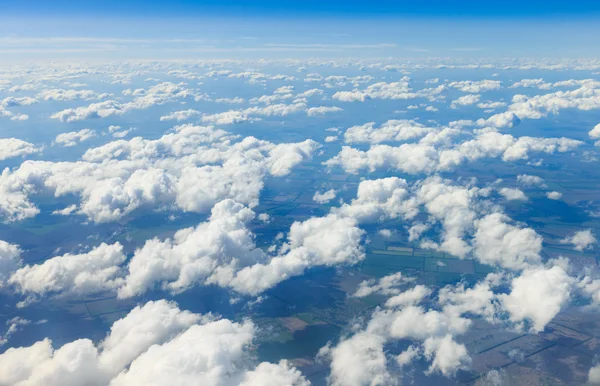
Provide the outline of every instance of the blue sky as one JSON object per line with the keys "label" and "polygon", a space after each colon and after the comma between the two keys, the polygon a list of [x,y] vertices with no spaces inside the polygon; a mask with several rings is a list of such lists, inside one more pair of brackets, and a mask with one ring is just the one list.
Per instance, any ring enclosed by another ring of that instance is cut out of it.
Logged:
{"label": "blue sky", "polygon": [[462,16],[489,17],[529,17],[589,15],[600,11],[600,3],[593,1],[575,1],[553,0],[541,1],[495,0],[489,1],[471,0],[449,1],[440,0],[418,1],[386,0],[372,1],[340,0],[293,0],[289,1],[271,0],[250,1],[238,0],[203,1],[185,0],[162,1],[152,0],[107,0],[103,1],[41,0],[0,0],[0,5],[5,13],[25,15],[38,14],[104,14],[113,15],[117,13],[136,15],[196,15],[233,14],[254,14],[261,15],[288,14],[352,16],[425,16],[449,17]]}
{"label": "blue sky", "polygon": [[556,57],[594,57],[600,54],[598,39],[600,35],[600,2],[578,1],[433,1],[301,1],[193,1],[189,0],[169,1],[116,0],[88,1],[0,0],[0,52],[6,56],[2,61],[10,60],[12,54],[26,58],[128,58],[135,59],[190,58],[200,54],[212,58],[237,58],[330,56],[375,57],[439,57],[472,56],[495,57],[515,56]]}

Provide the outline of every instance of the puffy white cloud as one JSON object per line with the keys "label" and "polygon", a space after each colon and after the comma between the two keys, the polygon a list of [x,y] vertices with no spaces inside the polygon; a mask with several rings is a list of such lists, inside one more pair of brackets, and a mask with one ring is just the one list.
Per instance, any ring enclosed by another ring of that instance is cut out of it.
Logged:
{"label": "puffy white cloud", "polygon": [[550,191],[552,192],[547,192],[546,195],[547,198],[553,200],[559,200],[562,198],[563,194],[559,192],[555,191]]}
{"label": "puffy white cloud", "polygon": [[509,219],[506,215],[499,213],[493,213],[475,221],[475,226],[476,230],[473,241],[475,256],[483,263],[491,265],[498,265],[505,268],[514,269],[523,269],[540,263],[541,259],[540,254],[542,246],[542,238],[532,228],[520,228],[508,223]]}
{"label": "puffy white cloud", "polygon": [[93,118],[104,118],[115,115],[123,115],[126,111],[125,107],[119,102],[112,100],[108,100],[106,101],[97,103],[93,103],[87,106],[66,109],[51,115],[51,119],[57,119],[63,122],[73,122]]}
{"label": "puffy white cloud", "polygon": [[492,80],[482,80],[480,81],[458,81],[449,83],[448,86],[459,89],[461,91],[469,93],[480,93],[482,92],[496,90],[501,88],[501,82]]}
{"label": "puffy white cloud", "polygon": [[422,137],[427,134],[434,131],[434,129],[426,127],[419,123],[411,120],[390,120],[382,124],[379,128],[375,128],[375,123],[371,122],[360,126],[353,126],[346,130],[344,137],[346,143],[368,143],[375,144],[383,142],[396,141],[403,141],[414,138]]}
{"label": "puffy white cloud", "polygon": [[331,98],[345,102],[362,102],[368,99],[390,99],[395,100],[412,99],[422,97],[435,97],[446,89],[444,85],[433,88],[413,91],[409,84],[410,79],[405,77],[399,81],[390,83],[380,82],[372,84],[361,90],[356,89],[352,91],[338,91]]}
{"label": "puffy white cloud", "polygon": [[501,157],[502,160],[508,162],[529,159],[529,152],[541,152],[551,154],[557,152],[562,153],[571,151],[581,145],[581,141],[565,138],[550,138],[520,137],[516,138],[508,134],[502,134],[494,131],[481,133],[475,139],[462,142],[453,149],[440,151],[440,169],[447,169],[458,165],[466,160],[475,160],[488,157]]}
{"label": "puffy white cloud", "polygon": [[508,200],[510,200],[527,201],[527,197],[524,193],[524,192],[519,189],[515,188],[508,188],[504,187],[499,190],[499,192],[502,196]]}
{"label": "puffy white cloud", "polygon": [[360,222],[373,222],[389,218],[403,217],[408,219],[414,217],[418,212],[416,200],[409,198],[408,184],[406,180],[396,177],[383,178],[385,179],[369,180],[362,181],[359,185],[357,192],[357,198],[352,200],[350,204],[344,204],[339,208],[332,209],[332,211],[342,216],[346,216],[354,218]]}
{"label": "puffy white cloud", "polygon": [[432,361],[427,373],[432,373],[439,372],[443,375],[448,376],[454,375],[460,369],[466,368],[471,364],[471,359],[465,346],[454,341],[451,335],[447,335],[441,338],[435,337],[426,339],[423,344],[424,352],[424,356],[428,359]]}
{"label": "puffy white cloud", "polygon": [[50,294],[71,295],[84,295],[113,289],[121,283],[119,266],[125,261],[126,257],[123,253],[122,246],[118,243],[110,245],[104,243],[86,253],[74,254],[67,254],[51,258],[38,265],[27,265],[13,272],[7,281],[10,285],[14,285],[19,293],[34,297]]}
{"label": "puffy white cloud", "polygon": [[27,106],[38,103],[38,100],[30,97],[24,97],[18,98],[12,97],[8,97],[0,101],[0,105],[3,107],[8,107]]}
{"label": "puffy white cloud", "polygon": [[390,308],[399,307],[403,307],[417,304],[424,300],[428,296],[433,292],[428,287],[421,285],[417,285],[403,292],[398,293],[393,296],[386,301],[385,306]]}
{"label": "puffy white cloud", "polygon": [[33,144],[16,138],[0,138],[0,161],[10,158],[21,156],[24,156],[41,152],[41,148],[37,147]]}
{"label": "puffy white cloud", "polygon": [[[473,161],[483,158],[490,158],[501,157],[502,161],[511,162],[528,159],[530,153],[543,153],[552,154],[557,152],[562,153],[574,150],[583,142],[567,138],[555,138],[517,137],[507,134],[502,134],[495,131],[485,131],[480,133],[473,139],[465,141],[451,147],[445,147],[437,148],[432,145],[456,133],[454,128],[445,132],[431,133],[427,134],[420,143],[409,143],[394,147],[386,145],[373,145],[366,152],[346,146],[335,156],[323,163],[329,167],[341,166],[346,172],[357,173],[361,170],[366,169],[372,171],[383,168],[391,168],[412,174],[421,173],[432,173],[438,171],[445,171],[456,167],[466,161]],[[433,138],[432,135],[438,134],[441,138]]]}
{"label": "puffy white cloud", "polygon": [[600,124],[597,124],[593,129],[588,132],[589,137],[593,139],[599,139],[600,137]]}
{"label": "puffy white cloud", "polygon": [[5,242],[7,241],[0,240],[0,287],[2,287],[4,280],[14,271],[18,268],[21,262],[20,256],[21,252],[19,246],[12,244]]}
{"label": "puffy white cloud", "polygon": [[487,101],[489,102],[485,102],[479,103],[478,102],[477,107],[483,109],[495,109],[506,106],[506,103],[497,101],[495,102]]}
{"label": "puffy white cloud", "polygon": [[101,99],[109,96],[109,94],[99,94],[91,90],[81,90],[71,89],[67,90],[63,89],[45,89],[37,94],[37,98],[47,101],[53,100],[60,101],[83,100]]}
{"label": "puffy white cloud", "polygon": [[31,321],[20,317],[14,317],[6,321],[6,324],[8,327],[5,333],[0,335],[0,347],[4,345],[8,342],[12,335],[21,330],[22,330],[23,326],[27,325],[31,323]]}
{"label": "puffy white cloud", "polygon": [[57,119],[63,122],[72,122],[95,118],[104,118],[116,115],[122,115],[131,110],[146,109],[153,106],[175,101],[179,99],[194,96],[194,91],[184,87],[184,83],[177,84],[169,82],[164,82],[153,86],[148,89],[126,90],[123,94],[136,96],[133,100],[129,102],[121,103],[115,100],[109,100],[75,108],[69,108],[51,115],[51,119]]}
{"label": "puffy white cloud", "polygon": [[208,283],[227,285],[236,271],[243,266],[251,265],[266,258],[262,250],[255,247],[252,234],[245,225],[254,218],[254,212],[240,204],[228,199],[216,204],[208,221],[200,224],[194,228],[188,228],[178,231],[173,238],[162,241],[155,239],[147,241],[144,246],[137,250],[127,266],[128,273],[125,279],[125,283],[118,291],[120,297],[129,297],[141,294],[158,285],[167,290],[177,292],[198,284]]}
{"label": "puffy white cloud", "polygon": [[569,299],[571,288],[575,281],[569,276],[561,266],[554,266],[550,268],[540,267],[526,270],[519,276],[512,280],[510,293],[498,295],[503,307],[507,310],[511,321],[516,322],[529,321],[531,325],[530,330],[537,332],[543,331],[545,327],[559,312]]}
{"label": "puffy white cloud", "polygon": [[241,123],[258,119],[259,118],[252,118],[244,111],[237,111],[234,110],[225,112],[207,115],[202,115],[202,122],[206,124],[224,125],[229,124],[234,124]]}
{"label": "puffy white cloud", "polygon": [[462,96],[455,100],[451,102],[451,108],[455,109],[459,107],[460,106],[467,106],[472,105],[480,101],[480,97],[482,97],[478,94],[471,94],[463,96]]}
{"label": "puffy white cloud", "polygon": [[[297,370],[284,361],[277,364],[262,363],[255,367],[250,364],[248,351],[257,330],[252,322],[235,323],[225,319],[218,320],[180,310],[176,304],[161,300],[136,307],[126,316],[113,324],[107,337],[96,346],[88,339],[79,339],[55,349],[49,339],[42,340],[28,347],[12,348],[0,355],[0,384],[47,385],[100,385],[197,384],[220,386],[235,384],[277,384],[281,381],[288,381],[290,386],[305,386],[310,385]],[[190,346],[190,340],[198,343]]]}
{"label": "puffy white cloud", "polygon": [[321,356],[331,358],[331,372],[328,380],[330,385],[335,386],[355,386],[384,385],[392,383],[393,379],[387,370],[387,359],[383,349],[384,339],[380,336],[366,332],[360,332],[347,339],[343,339],[339,344],[332,348],[328,347],[320,352]]}
{"label": "puffy white cloud", "polygon": [[525,174],[521,174],[517,176],[517,182],[523,185],[528,186],[538,186],[543,188],[547,187],[546,186],[544,181],[545,180],[538,176],[529,175]]}
{"label": "puffy white cloud", "polygon": [[244,376],[239,385],[242,386],[261,386],[269,384],[275,385],[294,386],[309,386],[311,383],[305,379],[301,372],[295,369],[291,364],[284,360],[281,360],[278,364],[274,364],[267,362],[262,362],[253,370],[247,371]]}
{"label": "puffy white cloud", "polygon": [[600,385],[600,365],[597,365],[590,368],[588,375],[588,382],[593,385]]}
{"label": "puffy white cloud", "polygon": [[573,234],[573,235],[566,237],[559,242],[565,244],[572,244],[575,250],[582,251],[586,249],[590,248],[591,245],[596,243],[596,239],[590,228],[586,230],[578,231]]}
{"label": "puffy white cloud", "polygon": [[328,107],[330,106],[320,106],[318,107],[311,107],[307,109],[307,115],[310,116],[317,116],[324,115],[329,113],[333,113],[343,111],[343,109],[339,107],[334,106]]}
{"label": "puffy white cloud", "polygon": [[172,292],[179,292],[196,285],[213,284],[231,288],[240,293],[255,295],[290,277],[301,274],[310,267],[322,265],[354,264],[365,256],[359,243],[364,232],[357,227],[351,219],[339,218],[334,215],[293,223],[288,234],[288,241],[276,256],[269,256],[254,244],[254,236],[245,225],[255,217],[253,211],[231,200],[226,200],[215,205],[209,220],[195,227],[178,231],[173,238],[162,241],[155,239],[146,242],[144,246],[136,251],[128,265],[124,285],[117,290],[120,297],[129,297],[141,294],[157,286]]}
{"label": "puffy white cloud", "polygon": [[355,174],[364,169],[366,169],[372,172],[381,168],[391,168],[413,174],[433,171],[436,167],[438,154],[435,148],[429,145],[411,144],[403,144],[397,147],[393,147],[386,145],[378,145],[372,146],[368,151],[362,151],[346,146],[334,157],[326,161],[325,165],[329,167],[341,166],[347,172]]}
{"label": "puffy white cloud", "polygon": [[85,141],[96,136],[96,134],[93,130],[89,129],[82,129],[82,130],[71,132],[58,134],[53,143],[54,144],[58,144],[64,147],[69,147],[76,146],[77,144]]}
{"label": "puffy white cloud", "polygon": [[397,273],[380,278],[378,282],[374,280],[366,280],[360,283],[359,287],[355,293],[351,296],[358,297],[365,297],[373,294],[396,295],[402,291],[397,287],[411,280],[404,277],[401,272]]}
{"label": "puffy white cloud", "polygon": [[364,259],[364,252],[360,242],[365,232],[358,228],[354,220],[350,218],[341,218],[332,213],[324,217],[315,217],[302,222],[293,222],[288,235],[288,242],[283,245],[279,255],[264,263],[246,267],[239,271],[232,282],[232,286],[237,292],[252,294],[256,294],[265,290],[290,277],[302,274],[305,269],[316,266],[330,266],[355,264]]}
{"label": "puffy white cloud", "polygon": [[471,248],[463,238],[468,231],[473,227],[473,223],[477,217],[476,206],[476,198],[485,192],[475,187],[466,187],[450,185],[445,181],[437,177],[433,177],[424,181],[419,188],[417,195],[419,202],[424,205],[428,213],[432,215],[435,219],[441,222],[443,227],[442,242],[438,249],[460,257],[464,257],[470,252]]}
{"label": "puffy white cloud", "polygon": [[70,194],[82,197],[78,213],[84,214],[96,222],[114,221],[143,206],[174,207],[187,211],[205,211],[217,202],[229,197],[246,204],[256,205],[263,183],[263,177],[269,174],[277,176],[286,175],[295,165],[309,158],[319,146],[316,142],[309,140],[297,144],[284,143],[277,145],[251,137],[238,142],[233,142],[237,137],[211,127],[184,125],[156,140],[146,140],[137,136],[129,141],[119,140],[88,150],[83,157],[83,161],[73,162],[26,162],[13,170],[5,170],[0,177],[0,214],[6,222],[34,216],[38,211],[27,197],[34,192],[45,192],[58,196]]}
{"label": "puffy white cloud", "polygon": [[599,86],[598,82],[589,78],[572,84],[581,86],[575,90],[561,91],[541,95],[529,96],[517,94],[513,96],[512,103],[509,107],[509,111],[514,113],[521,119],[539,119],[551,114],[558,114],[561,109],[569,108],[573,108],[586,111],[600,108],[600,96],[597,91]]}
{"label": "puffy white cloud", "polygon": [[484,127],[489,126],[496,128],[511,128],[519,124],[520,120],[518,116],[513,112],[510,111],[506,112],[495,114],[486,119],[479,119],[476,123],[480,126]]}
{"label": "puffy white cloud", "polygon": [[184,110],[176,111],[164,116],[161,116],[160,119],[162,121],[175,120],[180,121],[187,120],[193,117],[201,115],[200,114],[200,112],[196,110],[190,109],[186,110]]}
{"label": "puffy white cloud", "polygon": [[329,190],[322,193],[320,192],[315,192],[315,193],[312,200],[320,204],[326,203],[330,201],[336,197],[337,192],[334,188]]}

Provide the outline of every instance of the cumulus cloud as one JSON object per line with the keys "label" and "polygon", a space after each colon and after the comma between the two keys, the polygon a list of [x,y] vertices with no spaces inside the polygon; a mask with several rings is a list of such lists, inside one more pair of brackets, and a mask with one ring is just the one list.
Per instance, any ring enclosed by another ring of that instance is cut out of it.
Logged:
{"label": "cumulus cloud", "polygon": [[597,124],[593,129],[588,132],[589,137],[593,139],[599,139],[600,137],[600,124]]}
{"label": "cumulus cloud", "polygon": [[565,244],[572,244],[575,250],[582,251],[591,247],[597,241],[591,229],[586,230],[578,231],[573,234],[573,235],[566,237],[559,242]]}
{"label": "cumulus cloud", "polygon": [[[55,349],[48,338],[27,347],[10,348],[0,356],[0,384],[54,385],[69,385],[86,384],[90,385],[175,384],[201,383],[214,386],[236,384],[256,385],[261,384],[278,384],[282,379],[292,386],[308,386],[308,382],[296,369],[284,361],[277,364],[263,362],[254,367],[249,359],[249,349],[256,333],[255,325],[249,319],[239,324],[226,319],[217,319],[180,310],[176,304],[161,300],[136,307],[125,317],[114,322],[107,337],[96,345],[90,339],[78,339]],[[190,340],[198,343],[189,346]]]}
{"label": "cumulus cloud", "polygon": [[560,265],[549,268],[542,267],[526,270],[519,276],[513,279],[511,283],[511,292],[507,294],[500,294],[499,298],[504,308],[509,312],[511,322],[529,321],[531,325],[529,329],[535,332],[543,331],[545,327],[558,313],[570,298],[570,292],[574,281]]}
{"label": "cumulus cloud", "polygon": [[418,213],[417,204],[415,200],[409,197],[408,185],[406,180],[396,177],[390,177],[388,178],[362,181],[358,186],[357,197],[349,203],[345,203],[339,208],[332,209],[332,212],[340,215],[354,218],[359,222],[374,222],[390,218],[392,219],[402,217],[409,219],[413,217]]}
{"label": "cumulus cloud", "polygon": [[547,187],[544,181],[545,180],[538,176],[529,175],[525,174],[521,174],[517,176],[517,182],[525,186],[538,186],[542,188],[543,188]]}
{"label": "cumulus cloud", "polygon": [[416,91],[413,91],[410,85],[410,78],[404,77],[398,81],[389,83],[383,82],[374,83],[361,90],[355,89],[352,91],[338,91],[331,98],[344,102],[363,102],[369,99],[383,99],[402,100],[418,98],[434,98],[447,88],[443,85],[433,88],[429,88]]}
{"label": "cumulus cloud", "polygon": [[480,97],[482,97],[478,94],[471,94],[463,96],[462,96],[455,100],[451,102],[451,108],[455,109],[459,107],[460,106],[469,106],[474,104],[480,101]]}
{"label": "cumulus cloud", "polygon": [[70,147],[75,146],[78,144],[96,136],[96,134],[93,130],[89,129],[83,129],[79,131],[70,132],[66,133],[62,133],[57,136],[52,144],[57,144],[64,147]]}
{"label": "cumulus cloud", "polygon": [[458,81],[449,83],[448,86],[459,89],[461,91],[469,93],[478,93],[495,90],[501,88],[501,82],[492,80],[483,80],[479,81]]}
{"label": "cumulus cloud", "polygon": [[500,213],[493,213],[475,221],[474,252],[478,259],[483,263],[491,265],[499,265],[505,268],[514,269],[523,269],[541,262],[540,254],[542,246],[542,238],[532,228],[521,228],[510,224],[507,216]]}
{"label": "cumulus cloud", "polygon": [[307,115],[310,116],[317,116],[324,115],[329,113],[333,113],[343,111],[343,109],[339,107],[333,106],[320,106],[318,107],[311,107],[307,109]]}
{"label": "cumulus cloud", "polygon": [[240,293],[255,295],[275,285],[289,277],[302,274],[304,270],[314,266],[331,266],[341,264],[353,264],[365,257],[360,244],[363,233],[351,220],[330,215],[322,218],[314,218],[292,224],[287,239],[276,256],[270,256],[254,245],[254,236],[245,225],[255,217],[253,211],[228,199],[215,205],[209,220],[195,227],[181,230],[175,234],[174,238],[161,241],[157,239],[150,240],[141,248],[137,250],[128,265],[124,284],[118,291],[119,297],[129,297],[141,294],[157,286],[172,292],[179,292],[198,284],[213,284],[231,288]]}
{"label": "cumulus cloud", "polygon": [[359,150],[345,145],[338,154],[324,163],[329,167],[341,166],[346,172],[355,173],[365,169],[371,172],[383,168],[391,168],[412,174],[421,173],[431,173],[442,170],[449,170],[467,161],[474,161],[479,159],[500,157],[503,161],[510,162],[529,159],[529,153],[563,153],[576,149],[583,142],[567,138],[555,138],[517,137],[507,134],[502,134],[495,131],[487,131],[479,134],[473,139],[465,141],[453,146],[439,149],[432,146],[436,141],[426,141],[427,135],[421,143],[408,143],[395,147],[387,145],[373,145],[366,151]]}
{"label": "cumulus cloud", "polygon": [[132,101],[122,103],[115,100],[108,100],[74,108],[70,108],[63,110],[51,115],[51,119],[56,119],[62,122],[72,122],[89,119],[123,115],[129,111],[149,108],[158,105],[179,100],[179,99],[191,97],[195,95],[193,90],[186,88],[184,83],[177,84],[170,82],[163,82],[147,89],[126,90],[124,94],[136,97]]}
{"label": "cumulus cloud", "polygon": [[190,109],[186,110],[176,111],[164,116],[161,116],[160,119],[162,121],[174,120],[179,121],[187,120],[193,117],[201,115],[200,114],[200,112],[196,110]]}
{"label": "cumulus cloud", "polygon": [[562,197],[563,196],[562,193],[555,191],[550,191],[552,192],[547,192],[546,195],[547,198],[553,200],[560,200]]}
{"label": "cumulus cloud", "polygon": [[434,129],[426,127],[416,121],[408,120],[390,120],[382,124],[379,128],[375,128],[375,123],[371,122],[360,126],[354,126],[346,130],[344,137],[346,143],[366,143],[377,144],[382,142],[397,141],[403,141],[424,136],[429,133],[434,131]]}
{"label": "cumulus cloud", "polygon": [[6,278],[13,272],[18,268],[21,263],[20,255],[21,253],[19,246],[0,240],[0,287],[2,287]]}
{"label": "cumulus cloud", "polygon": [[42,150],[41,148],[37,147],[33,144],[16,138],[0,138],[0,161],[11,158],[21,156],[25,156],[41,152]]}
{"label": "cumulus cloud", "polygon": [[206,211],[221,199],[232,198],[244,204],[256,205],[265,175],[282,176],[288,174],[294,166],[310,158],[319,145],[311,139],[300,143],[284,143],[277,145],[251,137],[235,142],[237,138],[226,132],[209,127],[184,125],[156,140],[146,140],[138,136],[129,141],[117,140],[87,151],[83,156],[83,160],[75,162],[26,162],[13,170],[5,170],[0,177],[0,216],[6,221],[13,221],[37,215],[37,209],[27,198],[35,192],[45,192],[58,196],[72,194],[81,197],[78,213],[86,216],[96,222],[114,221],[141,207],[175,207],[185,211]]}
{"label": "cumulus cloud", "polygon": [[121,283],[119,266],[124,262],[126,258],[119,243],[109,245],[104,243],[86,253],[74,254],[67,254],[51,258],[38,265],[27,265],[17,270],[11,274],[7,282],[15,287],[18,292],[31,298],[44,296],[50,294],[58,294],[66,296],[73,295],[78,296],[112,290]]}
{"label": "cumulus cloud", "polygon": [[336,197],[337,192],[334,188],[329,190],[322,193],[316,191],[313,197],[313,201],[314,201],[320,204],[326,203],[330,201]]}
{"label": "cumulus cloud", "polygon": [[99,94],[91,90],[81,90],[71,89],[67,90],[63,89],[46,89],[41,91],[37,94],[37,98],[42,100],[49,101],[53,100],[58,101],[86,100],[101,99],[109,96],[109,94]]}
{"label": "cumulus cloud", "polygon": [[508,188],[504,187],[499,190],[499,192],[504,198],[508,200],[527,201],[527,197],[524,193],[524,192],[519,189],[515,188]]}
{"label": "cumulus cloud", "polygon": [[358,297],[365,297],[373,294],[396,295],[402,292],[398,287],[403,284],[412,280],[403,277],[402,272],[399,272],[394,274],[382,277],[377,283],[375,280],[368,280],[361,282],[357,291],[351,296]]}

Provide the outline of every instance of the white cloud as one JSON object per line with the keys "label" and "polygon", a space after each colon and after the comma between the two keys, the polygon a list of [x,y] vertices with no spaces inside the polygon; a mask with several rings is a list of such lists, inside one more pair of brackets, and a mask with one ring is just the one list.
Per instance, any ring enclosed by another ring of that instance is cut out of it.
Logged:
{"label": "white cloud", "polygon": [[0,161],[11,158],[20,156],[24,156],[41,152],[43,150],[37,147],[33,144],[16,138],[0,138]]}
{"label": "white cloud", "polygon": [[590,368],[588,375],[588,382],[593,385],[600,385],[600,365],[597,365]]}
{"label": "white cloud", "polygon": [[482,80],[480,81],[457,81],[449,83],[448,86],[456,88],[463,92],[472,93],[480,93],[482,92],[496,90],[501,88],[501,82],[492,80]]}
{"label": "white cloud", "polygon": [[353,126],[346,130],[344,137],[346,143],[366,143],[377,144],[382,142],[397,141],[403,141],[414,138],[422,137],[434,131],[434,129],[426,127],[419,123],[411,120],[390,120],[382,124],[379,128],[375,128],[375,123],[371,122],[360,126]]}
{"label": "white cloud", "polygon": [[328,379],[330,386],[349,386],[382,385],[393,383],[393,378],[388,372],[386,367],[387,361],[383,348],[384,339],[376,334],[371,334],[367,332],[360,332],[347,339],[343,339],[338,345],[332,348],[328,347],[320,351],[321,356],[331,358],[331,372]]}
{"label": "white cloud", "polygon": [[[128,315],[114,322],[107,337],[96,346],[90,339],[80,339],[67,343],[59,348],[54,348],[49,338],[27,347],[11,348],[0,355],[0,383],[54,386],[75,385],[99,385],[185,384],[200,383],[205,385],[222,386],[236,384],[251,386],[261,384],[277,384],[284,379],[291,386],[305,386],[310,385],[299,372],[285,361],[275,364],[264,362],[255,367],[248,362],[250,346],[257,331],[251,320],[235,323],[225,319],[217,320],[209,316],[203,316],[180,310],[176,304],[161,300],[136,307]],[[198,343],[189,346],[190,340]]]}
{"label": "white cloud", "polygon": [[297,144],[285,143],[277,145],[251,137],[236,143],[237,137],[226,132],[209,127],[184,125],[156,140],[146,140],[138,136],[129,141],[119,140],[88,150],[83,156],[83,161],[71,162],[25,162],[13,170],[5,170],[0,177],[0,216],[7,222],[37,215],[37,210],[27,197],[34,192],[44,192],[57,196],[72,194],[81,197],[78,213],[86,215],[95,222],[113,221],[141,207],[175,207],[185,211],[205,211],[222,199],[233,198],[245,204],[256,205],[265,175],[284,176],[296,165],[309,158],[319,146],[316,142],[309,140]]}
{"label": "white cloud", "polygon": [[275,285],[289,277],[302,274],[306,268],[323,265],[353,264],[365,257],[359,242],[364,232],[357,227],[351,219],[339,218],[333,215],[293,223],[288,234],[288,242],[281,247],[278,256],[269,256],[254,244],[254,236],[245,225],[254,218],[254,212],[247,208],[230,200],[226,200],[215,205],[209,220],[195,227],[181,230],[175,234],[174,238],[161,241],[155,239],[147,241],[143,247],[137,250],[127,266],[127,274],[124,285],[118,290],[119,297],[129,297],[141,294],[157,286],[172,292],[179,292],[196,285],[213,284],[231,288],[240,293],[255,295]]}
{"label": "white cloud", "polygon": [[153,106],[175,101],[180,99],[194,96],[194,92],[186,87],[184,83],[177,84],[169,82],[164,82],[153,86],[148,89],[126,90],[124,94],[136,97],[130,102],[121,103],[115,100],[109,100],[75,108],[69,108],[51,115],[51,119],[57,119],[63,122],[72,122],[95,118],[104,118],[117,115],[122,115],[129,111],[149,108]]}
{"label": "white cloud", "polygon": [[480,97],[482,97],[478,94],[471,94],[463,96],[462,96],[455,100],[451,102],[451,108],[455,109],[459,107],[460,106],[469,106],[474,104],[480,101]]}
{"label": "white cloud", "polygon": [[16,245],[5,242],[7,241],[0,240],[0,288],[2,287],[6,278],[13,272],[18,268],[21,263],[20,256],[21,252],[20,248]]}
{"label": "white cloud", "polygon": [[361,282],[358,289],[352,296],[357,297],[365,297],[373,294],[396,295],[402,292],[398,287],[411,279],[404,278],[401,272],[396,273],[380,278],[378,282],[374,280],[366,280]]}
{"label": "white cloud", "polygon": [[552,192],[547,192],[546,195],[547,198],[553,200],[559,200],[562,198],[563,194],[559,192],[555,191],[550,191]]}
{"label": "white cloud", "polygon": [[589,137],[593,139],[599,139],[600,137],[600,124],[597,124],[593,129],[588,132]]}
{"label": "white cloud", "polygon": [[329,113],[333,113],[343,111],[343,109],[339,107],[331,106],[332,107],[325,106],[321,106],[319,107],[312,107],[308,108],[307,113],[308,116],[317,116],[324,115]]}
{"label": "white cloud", "polygon": [[78,90],[72,89],[68,90],[62,89],[45,89],[37,94],[37,98],[47,101],[53,100],[58,101],[86,100],[101,99],[109,96],[109,94],[99,94],[91,90]]}
{"label": "white cloud", "polygon": [[69,108],[56,113],[50,116],[53,119],[57,119],[63,122],[73,122],[93,118],[104,118],[116,115],[123,115],[126,111],[125,107],[119,102],[112,100],[108,100],[106,101],[97,103],[93,103],[88,106],[73,108]]}
{"label": "white cloud", "polygon": [[200,114],[200,112],[196,110],[190,109],[186,110],[176,111],[164,116],[161,116],[160,119],[162,121],[175,120],[180,121],[187,120],[193,117],[201,115]]}
{"label": "white cloud", "polygon": [[544,181],[545,180],[538,176],[529,175],[525,174],[521,174],[517,176],[517,182],[523,185],[528,186],[538,186],[542,188],[545,188],[546,186]]}
{"label": "white cloud", "polygon": [[474,252],[477,258],[483,263],[491,265],[498,265],[504,268],[513,269],[522,269],[539,264],[541,260],[540,254],[542,246],[542,238],[532,228],[520,228],[508,223],[509,219],[506,215],[499,213],[493,213],[475,221]]}
{"label": "white cloud", "polygon": [[515,188],[508,188],[504,187],[499,190],[499,192],[504,198],[508,200],[527,201],[527,197],[524,193],[524,192],[519,189]]}
{"label": "white cloud", "polygon": [[58,144],[64,147],[70,147],[75,146],[78,144],[96,136],[96,134],[93,130],[89,129],[81,129],[83,130],[71,132],[58,134],[53,143]]}
{"label": "white cloud", "polygon": [[40,264],[34,265],[27,265],[17,270],[11,274],[7,282],[16,287],[17,292],[32,297],[38,297],[50,294],[58,294],[66,296],[73,295],[78,296],[112,290],[121,283],[121,274],[119,266],[124,262],[126,258],[119,243],[108,245],[104,243],[86,253],[74,254],[67,254],[51,258]]}
{"label": "white cloud", "polygon": [[373,222],[390,218],[394,219],[400,217],[408,219],[414,217],[418,212],[415,199],[409,199],[408,185],[406,180],[396,177],[390,177],[388,178],[362,181],[358,187],[356,199],[353,199],[350,204],[344,204],[338,208],[333,208],[332,212],[340,215],[354,218],[359,222]]}
{"label": "white cloud", "polygon": [[575,250],[582,251],[586,249],[590,248],[590,246],[596,243],[596,239],[590,228],[586,230],[578,231],[573,234],[573,235],[566,237],[559,242],[565,244],[572,244]]}
{"label": "white cloud", "polygon": [[471,359],[465,346],[454,341],[451,335],[447,335],[441,338],[436,337],[429,338],[425,340],[423,345],[424,351],[424,355],[427,359],[431,360],[431,364],[428,370],[428,374],[438,372],[446,376],[452,376],[460,369],[468,368],[471,363]]}
{"label": "white cloud", "polygon": [[526,270],[519,276],[512,280],[510,293],[498,295],[503,307],[508,311],[511,321],[516,322],[527,320],[531,323],[530,331],[538,332],[543,331],[546,325],[554,318],[569,299],[573,280],[560,266],[554,266],[550,268],[542,267]]}
{"label": "white cloud", "polygon": [[337,192],[335,189],[331,189],[327,191],[322,193],[318,192],[315,193],[312,200],[320,204],[326,203],[330,201],[336,197]]}

